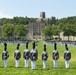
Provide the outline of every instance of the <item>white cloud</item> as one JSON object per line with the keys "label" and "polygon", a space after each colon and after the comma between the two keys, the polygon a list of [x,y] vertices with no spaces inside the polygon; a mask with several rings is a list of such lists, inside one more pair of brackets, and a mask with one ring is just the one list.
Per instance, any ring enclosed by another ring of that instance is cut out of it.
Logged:
{"label": "white cloud", "polygon": [[0,18],[13,18],[13,17],[5,13],[1,12],[0,13]]}

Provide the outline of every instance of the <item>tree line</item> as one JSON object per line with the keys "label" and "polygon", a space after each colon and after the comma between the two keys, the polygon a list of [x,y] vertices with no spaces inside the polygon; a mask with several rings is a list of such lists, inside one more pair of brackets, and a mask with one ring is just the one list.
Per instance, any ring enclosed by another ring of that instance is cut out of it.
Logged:
{"label": "tree line", "polygon": [[27,25],[30,23],[28,22],[35,22],[36,18],[28,18],[27,16],[25,17],[19,17],[7,18],[2,18],[0,19],[0,23],[1,25],[5,24],[9,24],[20,25],[20,24]]}
{"label": "tree line", "polygon": [[[7,24],[11,23],[10,24],[18,25],[23,24],[24,25],[28,25],[30,21],[31,22],[36,22],[36,19],[39,19],[37,18],[30,18],[26,16],[27,17],[20,17],[16,16],[18,17],[8,18],[1,18],[0,21],[0,25]],[[56,19],[55,23],[52,22],[52,20],[48,20],[48,23],[46,23],[50,25],[55,24],[56,25],[63,24],[63,25],[67,23],[70,24],[76,24],[76,16],[72,16],[72,17],[63,18],[59,19]],[[41,20],[44,22],[46,21]]]}
{"label": "tree line", "polygon": [[[22,17],[13,17],[12,19],[4,18],[0,19],[0,25],[2,25],[1,29],[2,27],[2,36],[6,38],[13,37],[21,37],[19,38],[26,36],[27,32],[28,32],[27,27],[30,21],[31,22],[36,22],[36,19],[38,18],[34,18]],[[64,32],[63,36],[64,34],[64,36],[68,36],[68,40],[69,40],[69,36],[76,36],[76,16],[72,16],[74,17],[69,17],[60,19],[56,19],[56,23],[54,24],[52,24],[51,20],[49,23],[49,20],[47,24],[49,25],[46,25],[42,32],[43,34],[43,36],[48,37],[51,39],[52,39],[52,36],[55,35],[59,36],[60,39],[60,32]],[[44,20],[43,22],[45,22]]]}
{"label": "tree line", "polygon": [[69,40],[69,36],[76,36],[76,25],[74,25],[66,23],[65,25],[53,25],[55,26],[51,25],[47,25],[43,30],[43,36],[47,37],[45,38],[49,37],[50,39],[54,38],[51,36],[55,35],[53,36],[58,36],[58,39],[60,39],[60,32],[63,32],[63,35],[68,37],[68,42]]}
{"label": "tree line", "polygon": [[14,26],[13,24],[5,24],[1,27],[2,29],[2,34],[3,38],[7,40],[12,39],[16,40],[14,39],[20,39],[26,36],[27,32],[28,32],[27,27],[27,26],[20,24],[22,25],[18,25]]}

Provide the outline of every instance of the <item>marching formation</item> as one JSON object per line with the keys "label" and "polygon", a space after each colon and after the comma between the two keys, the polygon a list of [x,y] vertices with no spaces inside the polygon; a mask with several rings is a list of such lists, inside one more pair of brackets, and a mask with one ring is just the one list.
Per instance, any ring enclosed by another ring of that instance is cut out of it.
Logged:
{"label": "marching formation", "polygon": [[[37,47],[34,47],[38,45],[37,44],[36,45],[34,40],[33,45],[31,52],[28,48],[28,42],[26,42],[26,48],[23,53],[24,63],[24,67],[28,68],[28,66],[29,58],[31,61],[31,68],[32,70],[36,69],[36,62],[38,59],[38,52]],[[59,53],[57,50],[57,43],[54,43],[54,49],[52,53],[52,57],[54,65],[54,68],[58,68],[58,65]],[[71,53],[68,49],[68,47],[66,43],[65,45],[65,49],[66,49],[64,53],[65,67],[68,68],[69,68],[69,64],[71,57]],[[15,67],[19,67],[20,57],[21,59],[21,53],[19,49],[20,43],[19,44],[18,42],[17,47],[14,53],[15,65]],[[4,43],[4,51],[2,53],[2,59],[4,63],[4,68],[8,67],[7,66],[7,62],[9,55],[7,49],[7,43]],[[42,56],[43,65],[43,69],[45,69],[47,65],[48,53],[46,50],[48,50],[46,48],[46,44],[44,44],[44,52],[43,50],[42,54],[41,58]]]}

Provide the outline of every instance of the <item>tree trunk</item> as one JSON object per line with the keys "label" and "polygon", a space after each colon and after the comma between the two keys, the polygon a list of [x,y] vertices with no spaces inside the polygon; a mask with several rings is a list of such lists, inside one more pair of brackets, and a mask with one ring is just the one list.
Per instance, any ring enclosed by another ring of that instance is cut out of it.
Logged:
{"label": "tree trunk", "polygon": [[68,42],[69,40],[69,35],[68,37]]}

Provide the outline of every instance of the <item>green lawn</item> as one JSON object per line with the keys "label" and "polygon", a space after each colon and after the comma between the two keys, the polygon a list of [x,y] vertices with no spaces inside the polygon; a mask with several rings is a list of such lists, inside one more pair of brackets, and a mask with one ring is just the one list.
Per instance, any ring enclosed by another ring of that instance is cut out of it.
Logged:
{"label": "green lawn", "polygon": [[[36,64],[37,64],[36,68],[38,69],[34,70],[31,70],[31,62],[29,59],[29,68],[24,68],[24,65],[23,52],[26,46],[25,45],[21,45],[20,48],[21,53],[22,55],[20,61],[20,67],[19,68],[15,68],[15,67],[14,52],[16,48],[16,44],[12,44],[8,45],[7,49],[8,47],[9,56],[10,54],[8,61],[8,67],[7,68],[3,68],[3,64],[2,57],[1,56],[3,55],[1,55],[4,48],[3,45],[0,45],[0,75],[5,75],[3,74],[8,75],[76,75],[76,48],[74,47],[69,47],[69,49],[72,55],[72,57],[70,61],[70,68],[68,69],[65,68],[64,59],[63,60],[63,55],[65,48],[64,46],[58,45],[57,44],[57,49],[59,52],[60,57],[58,63],[58,67],[59,68],[55,69],[53,67],[52,52],[54,48],[52,47],[54,46],[47,45],[47,50],[49,57],[47,61],[47,68],[45,69],[43,69],[41,57],[41,55],[43,51],[43,41],[40,41],[37,50],[38,48],[38,59]],[[32,44],[30,44],[29,47],[30,51],[32,48]]]}

